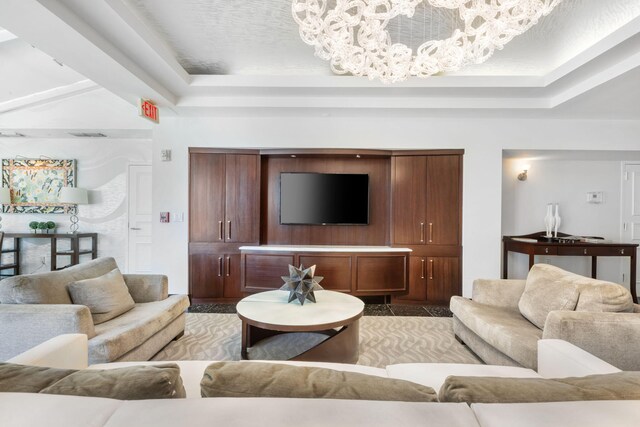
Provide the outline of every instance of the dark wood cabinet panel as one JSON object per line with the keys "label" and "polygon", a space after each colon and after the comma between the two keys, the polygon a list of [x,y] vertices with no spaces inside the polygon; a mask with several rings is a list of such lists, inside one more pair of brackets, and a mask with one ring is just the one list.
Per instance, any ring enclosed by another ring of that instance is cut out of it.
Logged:
{"label": "dark wood cabinet panel", "polygon": [[427,162],[425,156],[398,156],[393,158],[392,199],[392,219],[393,243],[398,245],[409,244],[424,244],[426,235],[426,197],[425,190],[427,183]]}
{"label": "dark wood cabinet panel", "polygon": [[225,234],[224,238],[226,242],[258,242],[259,236],[259,186],[258,175],[259,171],[258,156],[254,155],[227,154],[225,160],[225,221],[224,226]]}
{"label": "dark wood cabinet panel", "polygon": [[224,254],[224,271],[223,298],[234,299],[242,298],[243,295],[240,288],[241,286],[241,257],[239,253],[233,254]]}
{"label": "dark wood cabinet panel", "polygon": [[438,245],[457,245],[461,243],[459,233],[461,220],[460,215],[461,198],[460,193],[460,156],[450,155],[452,156],[427,156],[426,200],[427,217],[426,232],[427,236],[426,243]]}
{"label": "dark wood cabinet panel", "polygon": [[461,294],[460,259],[457,257],[427,257],[427,299],[429,302],[447,304],[452,296]]}
{"label": "dark wood cabinet panel", "polygon": [[316,264],[316,271],[319,275],[325,277],[320,284],[324,289],[336,291],[350,292],[352,279],[352,257],[349,255],[321,255],[316,254],[312,255],[299,255],[298,260],[298,264],[302,264],[306,268]]}
{"label": "dark wood cabinet panel", "polygon": [[410,256],[409,277],[409,292],[405,295],[396,297],[397,300],[401,301],[405,300],[412,301],[427,301],[427,257],[422,257]]}
{"label": "dark wood cabinet panel", "polygon": [[212,298],[219,298],[223,297],[223,284],[224,278],[223,274],[224,254],[210,253],[195,253],[189,255],[190,283],[190,293],[193,300]]}
{"label": "dark wood cabinet panel", "polygon": [[189,218],[190,242],[220,242],[224,241],[223,228],[225,217],[224,209],[225,185],[225,154],[202,154],[190,153],[190,159]]}
{"label": "dark wood cabinet panel", "polygon": [[356,258],[356,279],[355,290],[359,292],[385,293],[403,291],[407,289],[407,256],[403,255],[358,255]]}
{"label": "dark wood cabinet panel", "polygon": [[260,291],[277,289],[281,287],[284,283],[281,277],[288,275],[288,265],[294,265],[294,254],[242,254],[242,266],[243,276],[241,288],[244,291]]}

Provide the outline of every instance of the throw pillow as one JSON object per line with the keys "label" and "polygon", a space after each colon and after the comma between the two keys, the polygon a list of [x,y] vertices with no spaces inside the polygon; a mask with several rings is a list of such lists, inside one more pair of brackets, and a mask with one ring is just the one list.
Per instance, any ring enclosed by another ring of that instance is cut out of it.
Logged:
{"label": "throw pillow", "polygon": [[579,297],[575,311],[605,312],[634,312],[634,307],[633,300],[630,292],[624,287],[618,284],[610,282],[598,280],[581,276],[578,275]]}
{"label": "throw pillow", "polygon": [[611,374],[597,375],[576,378],[554,379],[520,378],[476,377],[450,376],[445,381],[439,392],[439,401],[444,402],[491,403],[519,403],[595,400],[640,400],[640,372],[620,372]]}
{"label": "throw pillow", "polygon": [[173,398],[185,398],[186,394],[180,374],[180,367],[174,363],[160,365],[138,366],[101,370],[82,370],[72,373],[40,391],[39,393],[99,397],[123,400],[162,399]]}
{"label": "throw pillow", "polygon": [[130,294],[120,271],[116,268],[108,273],[99,277],[77,281],[69,284],[68,289],[69,293],[74,304],[86,305],[90,310],[93,318],[94,324],[100,324],[116,317],[132,309],[135,304]]}
{"label": "throw pillow", "polygon": [[248,362],[216,362],[206,368],[201,384],[201,397],[271,397],[312,398],[425,402],[437,402],[437,395],[432,388],[407,381],[373,376],[359,373],[345,372],[322,368]]}
{"label": "throw pillow", "polygon": [[575,282],[575,274],[567,272],[555,266],[544,264],[535,264],[529,272],[526,281],[525,289],[519,301],[518,306],[521,314],[540,329],[543,329],[547,317],[549,312],[557,310],[574,310],[578,300],[579,293],[578,286]]}
{"label": "throw pillow", "polygon": [[76,371],[69,369],[59,369],[43,367],[30,366],[8,363],[0,363],[0,392],[15,392],[36,393],[45,388],[55,383],[61,379]]}
{"label": "throw pillow", "polygon": [[158,365],[136,366],[103,370],[80,370],[64,369],[30,366],[8,363],[0,363],[0,392],[16,392],[58,394],[110,398],[122,400],[156,399],[167,398],[184,398],[186,395],[180,374],[180,369],[177,364],[171,363]]}

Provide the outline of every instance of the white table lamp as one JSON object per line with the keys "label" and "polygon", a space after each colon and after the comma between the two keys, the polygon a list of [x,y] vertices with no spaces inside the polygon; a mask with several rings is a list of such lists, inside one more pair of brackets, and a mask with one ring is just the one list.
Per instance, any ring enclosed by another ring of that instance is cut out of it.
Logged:
{"label": "white table lamp", "polygon": [[70,229],[70,233],[77,233],[78,228],[77,205],[82,204],[88,204],[88,194],[86,189],[74,187],[63,187],[60,192],[59,199],[61,203],[68,204],[72,204],[77,206],[71,206]]}
{"label": "white table lamp", "polygon": [[[5,204],[10,204],[11,202],[10,189],[8,188],[4,188],[0,187],[0,205]],[[0,231],[2,228],[2,218],[0,215]]]}

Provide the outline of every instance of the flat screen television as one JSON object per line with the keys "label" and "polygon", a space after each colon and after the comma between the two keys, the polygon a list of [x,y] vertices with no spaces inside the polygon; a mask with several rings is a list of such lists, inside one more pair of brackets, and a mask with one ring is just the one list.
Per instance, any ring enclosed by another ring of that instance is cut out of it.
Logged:
{"label": "flat screen television", "polygon": [[280,224],[289,225],[367,225],[369,221],[369,176],[365,174],[349,174],[299,173],[280,173]]}

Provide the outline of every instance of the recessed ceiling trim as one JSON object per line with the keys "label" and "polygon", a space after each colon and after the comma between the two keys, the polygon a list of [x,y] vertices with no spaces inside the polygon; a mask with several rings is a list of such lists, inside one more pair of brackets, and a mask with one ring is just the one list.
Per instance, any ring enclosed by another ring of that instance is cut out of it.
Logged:
{"label": "recessed ceiling trim", "polygon": [[16,36],[7,30],[1,29],[0,30],[0,44],[6,42],[16,39],[17,39],[17,36]]}
{"label": "recessed ceiling trim", "polygon": [[72,84],[51,89],[35,93],[0,103],[0,113],[24,109],[75,96],[102,88],[90,80],[83,80]]}

